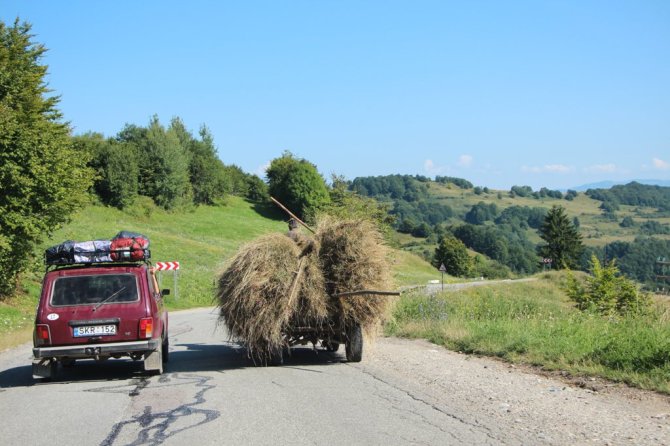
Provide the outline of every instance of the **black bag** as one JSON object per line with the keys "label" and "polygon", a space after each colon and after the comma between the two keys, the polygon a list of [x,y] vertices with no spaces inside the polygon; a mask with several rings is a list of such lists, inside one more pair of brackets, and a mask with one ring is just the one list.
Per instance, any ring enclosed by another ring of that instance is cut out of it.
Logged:
{"label": "black bag", "polygon": [[59,244],[46,249],[45,254],[46,263],[49,265],[66,264],[74,263],[74,247],[76,242],[72,240],[69,240]]}

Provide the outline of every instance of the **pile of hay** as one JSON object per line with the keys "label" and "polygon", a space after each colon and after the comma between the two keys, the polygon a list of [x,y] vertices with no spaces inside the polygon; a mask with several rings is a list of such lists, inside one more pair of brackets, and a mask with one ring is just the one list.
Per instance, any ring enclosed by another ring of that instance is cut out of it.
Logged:
{"label": "pile of hay", "polygon": [[296,242],[282,234],[274,234],[262,237],[242,247],[219,278],[217,292],[220,308],[220,317],[226,324],[232,336],[244,342],[250,355],[263,361],[270,355],[283,347],[284,342],[282,334],[284,330],[298,315],[302,322],[319,326],[327,316],[327,298],[316,254],[313,249],[303,255],[303,251]]}
{"label": "pile of hay", "polygon": [[220,309],[220,319],[225,322],[233,338],[243,342],[252,358],[264,363],[288,341],[283,338],[289,328],[306,326],[320,328],[326,322],[339,321],[346,325],[359,324],[367,331],[385,317],[389,298],[367,295],[345,297],[332,297],[339,293],[363,290],[389,290],[391,285],[390,269],[387,250],[379,233],[371,223],[361,220],[345,220],[321,219],[313,238],[294,233],[291,238],[281,234],[267,235],[242,247],[219,278],[217,292]]}
{"label": "pile of hay", "polygon": [[[340,293],[364,290],[391,290],[392,283],[388,258],[389,253],[381,235],[373,224],[365,220],[340,220],[326,218],[319,221],[315,235],[320,244],[319,259],[325,280],[327,294],[331,297]],[[330,310],[339,311],[332,306],[341,304],[341,313],[346,324],[357,323],[364,328],[369,328],[384,318],[388,307],[389,298],[370,295],[357,295],[331,300]]]}

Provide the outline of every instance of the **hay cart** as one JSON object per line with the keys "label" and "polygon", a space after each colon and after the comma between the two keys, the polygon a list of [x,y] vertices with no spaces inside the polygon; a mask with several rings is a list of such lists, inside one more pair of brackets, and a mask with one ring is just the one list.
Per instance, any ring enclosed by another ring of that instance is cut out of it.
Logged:
{"label": "hay cart", "polygon": [[337,352],[343,343],[345,347],[346,359],[350,362],[358,362],[362,361],[364,339],[361,325],[353,321],[346,321],[342,312],[341,300],[356,296],[366,295],[372,298],[382,298],[386,296],[399,296],[400,292],[395,292],[371,290],[361,290],[341,293],[331,296],[339,302],[340,311],[334,314],[319,326],[299,325],[288,327],[283,333],[285,344],[284,348],[272,353],[269,358],[269,363],[273,365],[282,365],[284,355],[282,350],[298,345],[305,345],[311,343],[315,346],[319,343],[329,352]]}

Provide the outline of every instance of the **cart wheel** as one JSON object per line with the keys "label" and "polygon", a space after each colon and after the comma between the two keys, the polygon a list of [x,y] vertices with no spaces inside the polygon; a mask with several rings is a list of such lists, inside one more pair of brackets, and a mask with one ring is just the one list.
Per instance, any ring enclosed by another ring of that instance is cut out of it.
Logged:
{"label": "cart wheel", "polygon": [[336,352],[339,350],[340,344],[336,342],[327,342],[327,341],[323,343],[323,346],[327,352]]}
{"label": "cart wheel", "polygon": [[362,360],[363,348],[363,340],[362,331],[360,325],[356,324],[349,328],[347,335],[347,340],[345,345],[346,353],[346,357],[349,362],[359,362]]}

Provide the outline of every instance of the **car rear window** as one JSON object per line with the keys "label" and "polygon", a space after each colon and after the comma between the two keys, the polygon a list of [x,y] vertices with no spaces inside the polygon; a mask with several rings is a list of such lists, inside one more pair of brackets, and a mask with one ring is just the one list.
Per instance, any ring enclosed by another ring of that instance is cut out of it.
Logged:
{"label": "car rear window", "polygon": [[63,306],[128,302],[136,302],[139,298],[136,277],[131,274],[102,274],[100,275],[74,276],[58,278],[54,283],[51,301],[52,306]]}

